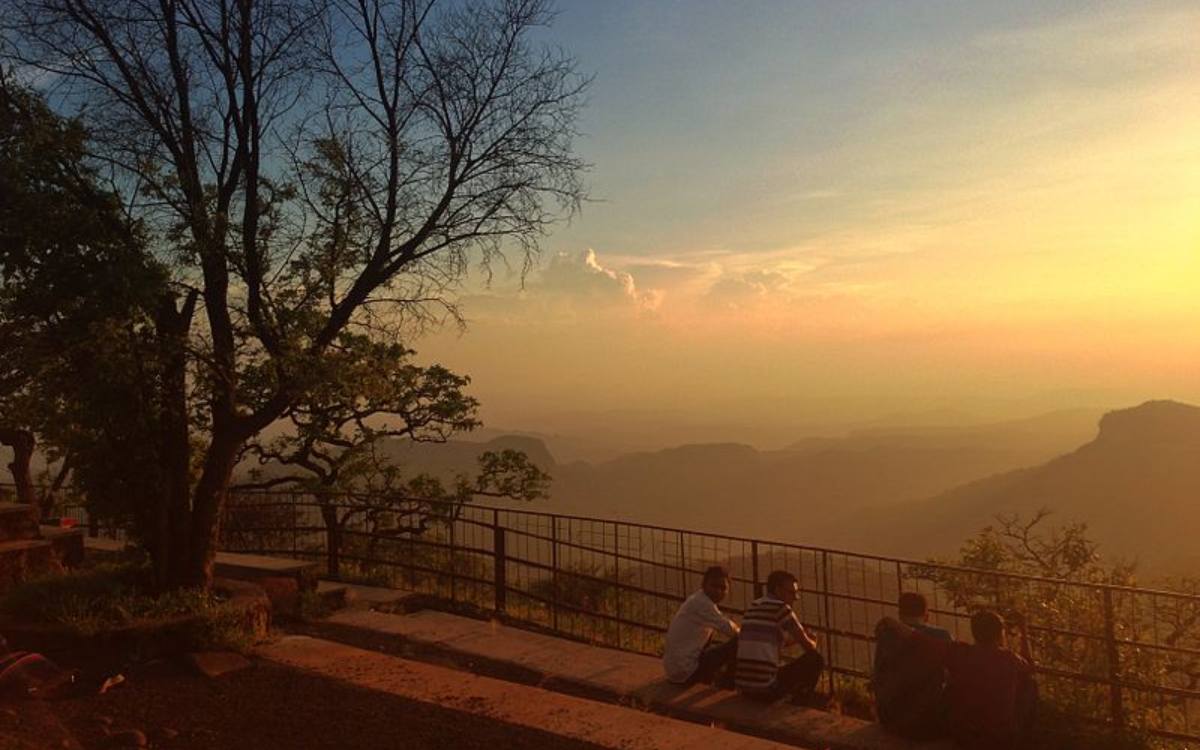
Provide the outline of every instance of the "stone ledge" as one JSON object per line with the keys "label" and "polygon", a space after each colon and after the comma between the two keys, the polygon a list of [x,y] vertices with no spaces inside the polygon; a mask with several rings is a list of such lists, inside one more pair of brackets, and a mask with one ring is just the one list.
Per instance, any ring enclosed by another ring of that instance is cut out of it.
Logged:
{"label": "stone ledge", "polygon": [[597,747],[616,750],[788,750],[784,744],[730,732],[717,727],[680,721],[651,713],[600,702],[589,701],[545,690],[353,647],[338,643],[302,636],[288,636],[258,649],[258,656],[275,663],[343,681],[364,688],[520,726],[530,727],[561,737],[585,741]]}
{"label": "stone ledge", "polygon": [[404,616],[370,611],[349,611],[336,614],[316,629],[324,635],[377,648],[403,646],[480,672],[577,696],[633,705],[678,718],[732,728],[745,733],[779,741],[839,750],[945,750],[945,743],[913,743],[888,735],[879,725],[827,712],[797,708],[785,703],[764,706],[742,698],[733,692],[702,685],[685,688],[665,683],[658,658],[628,653],[517,629],[489,622],[428,610]]}

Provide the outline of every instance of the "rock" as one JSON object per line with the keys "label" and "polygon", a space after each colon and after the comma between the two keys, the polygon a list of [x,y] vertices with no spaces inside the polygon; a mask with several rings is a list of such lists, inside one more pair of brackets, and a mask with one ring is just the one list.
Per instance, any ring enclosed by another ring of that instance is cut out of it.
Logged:
{"label": "rock", "polygon": [[0,661],[0,695],[40,698],[51,696],[74,683],[75,677],[73,673],[63,669],[40,654],[32,653],[13,652]]}
{"label": "rock", "polygon": [[262,587],[249,582],[217,577],[213,582],[213,591],[228,598],[227,604],[241,612],[243,624],[251,638],[256,641],[265,640],[269,634],[272,606],[271,601]]}
{"label": "rock", "polygon": [[188,662],[202,675],[209,678],[215,678],[250,667],[251,663],[245,656],[232,652],[197,652],[186,655]]}
{"label": "rock", "polygon": [[108,736],[107,746],[115,748],[144,748],[148,746],[148,740],[145,734],[139,730],[133,729],[113,733]]}
{"label": "rock", "polygon": [[157,733],[159,738],[166,741],[174,740],[180,735],[179,731],[166,727],[161,727]]}
{"label": "rock", "polygon": [[260,578],[256,581],[271,602],[274,612],[289,615],[296,615],[299,610],[300,592],[298,579],[293,576],[272,576]]}

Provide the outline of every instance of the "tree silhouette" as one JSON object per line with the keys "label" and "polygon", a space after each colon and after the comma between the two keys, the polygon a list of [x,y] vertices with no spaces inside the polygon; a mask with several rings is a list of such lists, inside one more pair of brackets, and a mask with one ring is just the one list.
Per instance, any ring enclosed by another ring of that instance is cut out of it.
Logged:
{"label": "tree silhouette", "polygon": [[[175,303],[159,317],[160,327],[178,333],[181,345],[162,380],[164,477],[169,544],[164,545],[166,580],[175,585],[209,584],[220,515],[236,461],[248,441],[320,386],[344,333],[391,341],[453,315],[453,292],[474,260],[488,270],[514,251],[526,269],[544,232],[581,203],[583,163],[571,150],[585,83],[570,57],[531,42],[531,32],[552,18],[545,0],[510,0],[465,4],[418,0],[9,0],[0,26],[6,63],[52,83],[55,106],[87,118],[93,158],[108,167],[130,214],[143,222],[151,248],[170,271]],[[198,478],[189,474],[196,445]]]}

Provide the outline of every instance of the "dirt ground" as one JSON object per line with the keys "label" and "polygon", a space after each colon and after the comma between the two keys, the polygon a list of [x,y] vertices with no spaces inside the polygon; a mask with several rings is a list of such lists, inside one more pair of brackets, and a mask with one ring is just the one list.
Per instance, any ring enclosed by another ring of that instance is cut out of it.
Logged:
{"label": "dirt ground", "polygon": [[141,730],[149,739],[150,747],[168,750],[209,750],[219,748],[285,749],[290,750],[393,748],[441,750],[500,750],[506,748],[572,750],[600,750],[596,746],[439,707],[374,692],[275,665],[257,662],[251,668],[214,679],[197,676],[184,668],[163,664],[131,674],[126,684],[105,694],[60,699],[47,704],[87,749],[113,747],[108,734],[131,729]]}

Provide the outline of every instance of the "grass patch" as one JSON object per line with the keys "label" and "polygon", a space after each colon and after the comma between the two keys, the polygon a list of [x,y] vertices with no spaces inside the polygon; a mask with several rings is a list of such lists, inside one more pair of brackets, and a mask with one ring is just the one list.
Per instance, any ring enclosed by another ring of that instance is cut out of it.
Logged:
{"label": "grass patch", "polygon": [[213,593],[195,589],[180,589],[156,594],[150,592],[149,571],[142,565],[131,563],[106,563],[28,582],[11,591],[0,600],[0,612],[26,623],[60,627],[79,636],[93,636],[130,627],[195,616],[196,622],[185,629],[188,645],[197,649],[220,648],[244,649],[249,646],[250,638],[246,632],[241,614]]}

